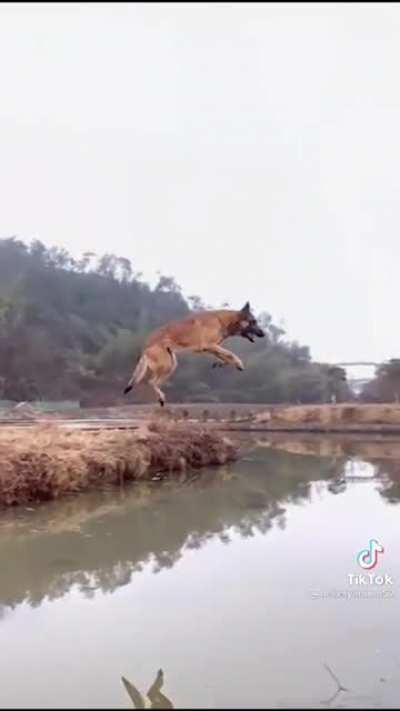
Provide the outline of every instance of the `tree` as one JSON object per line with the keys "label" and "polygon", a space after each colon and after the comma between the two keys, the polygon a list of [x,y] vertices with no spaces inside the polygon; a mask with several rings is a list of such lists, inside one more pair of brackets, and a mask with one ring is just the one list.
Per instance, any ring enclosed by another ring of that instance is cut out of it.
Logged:
{"label": "tree", "polygon": [[191,311],[201,311],[205,309],[205,307],[204,303],[200,297],[196,295],[192,295],[188,297],[188,301],[190,306]]}
{"label": "tree", "polygon": [[386,401],[390,400],[396,402],[400,401],[400,358],[393,358],[388,361],[383,363],[377,368],[375,382],[375,390],[380,400]]}

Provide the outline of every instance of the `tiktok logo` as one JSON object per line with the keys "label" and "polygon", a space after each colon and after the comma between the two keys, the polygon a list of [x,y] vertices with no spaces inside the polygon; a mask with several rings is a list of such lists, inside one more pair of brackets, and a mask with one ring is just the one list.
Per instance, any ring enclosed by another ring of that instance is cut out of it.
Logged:
{"label": "tiktok logo", "polygon": [[357,561],[360,566],[364,569],[371,570],[377,565],[378,561],[378,554],[384,552],[384,547],[375,539],[371,539],[369,542],[368,547],[360,551],[357,556]]}

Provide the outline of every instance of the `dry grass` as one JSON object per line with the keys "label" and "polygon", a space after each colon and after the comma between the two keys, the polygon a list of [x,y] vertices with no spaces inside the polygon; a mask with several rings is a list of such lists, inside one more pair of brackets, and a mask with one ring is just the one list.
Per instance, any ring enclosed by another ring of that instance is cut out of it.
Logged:
{"label": "dry grass", "polygon": [[310,424],[317,424],[325,426],[334,425],[400,425],[400,405],[394,404],[344,404],[342,405],[318,405],[278,407],[270,410],[266,409],[263,413],[256,414],[255,421],[268,423],[272,425],[283,424],[297,425]]}
{"label": "dry grass", "polygon": [[154,423],[138,432],[101,430],[92,432],[70,431],[52,425],[44,426],[39,425],[28,429],[8,428],[0,430],[0,505],[10,505],[54,499],[63,495],[112,484],[120,484],[127,480],[150,479],[157,473],[164,476],[190,468],[219,464],[235,459],[237,455],[237,447],[219,432],[204,431],[201,427],[188,427]]}

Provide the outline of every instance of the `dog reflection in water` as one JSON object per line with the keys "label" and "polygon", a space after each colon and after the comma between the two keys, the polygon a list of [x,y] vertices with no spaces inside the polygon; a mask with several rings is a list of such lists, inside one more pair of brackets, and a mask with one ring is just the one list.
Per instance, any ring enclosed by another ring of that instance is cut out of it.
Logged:
{"label": "dog reflection in water", "polygon": [[160,669],[157,673],[155,680],[147,692],[147,701],[142,695],[135,686],[124,677],[121,677],[122,682],[133,704],[136,709],[143,709],[147,708],[156,709],[169,709],[174,708],[172,703],[161,691],[164,681],[163,671]]}

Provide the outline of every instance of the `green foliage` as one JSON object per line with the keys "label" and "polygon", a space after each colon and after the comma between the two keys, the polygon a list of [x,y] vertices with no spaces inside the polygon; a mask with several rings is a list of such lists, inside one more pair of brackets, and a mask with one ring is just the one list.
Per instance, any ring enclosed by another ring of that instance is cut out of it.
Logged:
{"label": "green foliage", "polygon": [[[36,239],[29,246],[14,238],[0,240],[0,380],[2,397],[15,400],[76,398],[91,404],[126,402],[121,393],[140,353],[146,334],[158,325],[205,307],[200,297],[192,294],[186,301],[173,277],[161,275],[155,289],[146,284],[128,259],[108,253],[99,257],[86,251],[80,259],[73,259],[65,249],[45,246]],[[331,373],[328,367],[312,362],[308,347],[285,340],[285,331],[274,323],[270,314],[264,312],[258,317],[268,336],[252,344],[237,337],[226,343],[245,361],[246,369],[241,373],[229,367],[213,369],[211,356],[179,355],[179,367],[166,387],[171,401],[280,402],[328,402],[334,393],[339,400],[349,395],[339,373]],[[146,399],[146,390],[132,393],[133,400]]]}

